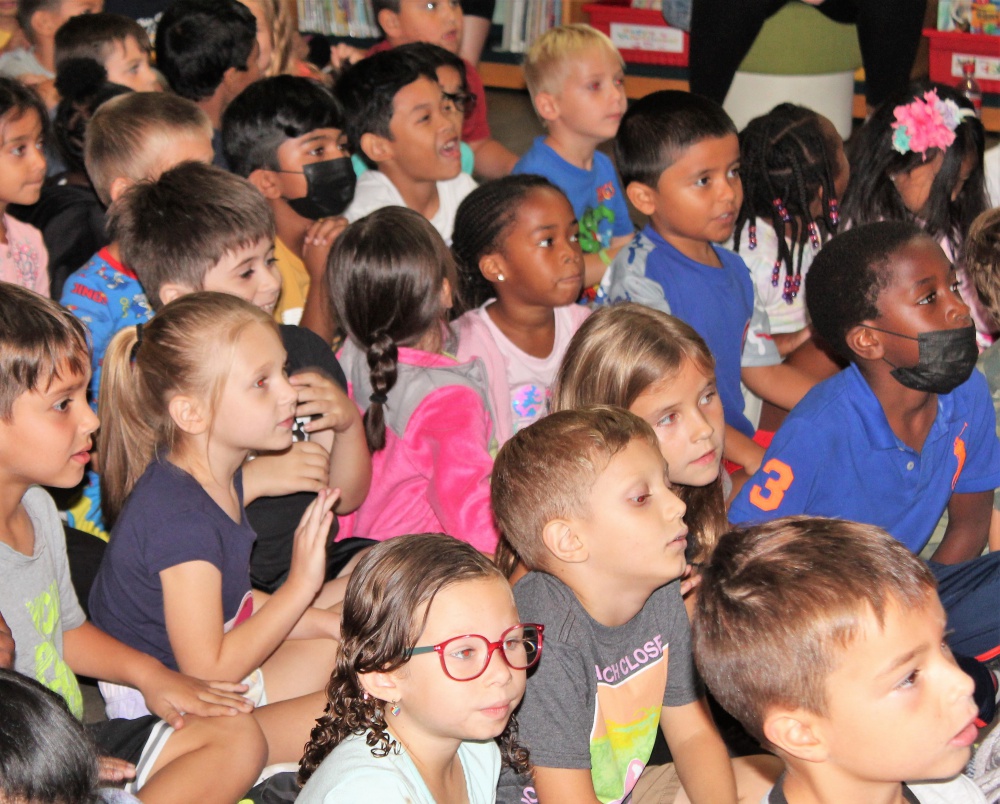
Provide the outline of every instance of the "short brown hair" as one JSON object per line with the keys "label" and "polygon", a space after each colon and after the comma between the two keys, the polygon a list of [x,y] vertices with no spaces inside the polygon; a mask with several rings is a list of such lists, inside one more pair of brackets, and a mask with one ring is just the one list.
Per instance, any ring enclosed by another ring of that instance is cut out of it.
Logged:
{"label": "short brown hair", "polygon": [[115,178],[126,178],[134,182],[148,179],[158,161],[160,149],[168,140],[182,133],[204,133],[207,137],[212,138],[212,124],[206,113],[192,102],[169,93],[135,92],[114,98],[101,105],[88,123],[84,149],[84,159],[88,175],[100,200],[107,206],[111,203],[110,188]]}
{"label": "short brown hair", "polygon": [[39,388],[45,389],[64,370],[85,376],[90,370],[90,355],[86,329],[83,323],[67,310],[55,302],[21,286],[0,282],[0,376],[4,377],[0,385],[0,419],[10,423],[14,403],[21,395]]}
{"label": "short brown hair", "polygon": [[163,284],[177,282],[201,290],[207,272],[227,254],[265,239],[274,241],[275,227],[273,214],[266,200],[256,188],[246,180],[214,166],[189,161],[165,172],[155,181],[142,181],[129,188],[108,210],[108,234],[119,244],[123,263],[136,273],[154,311],[161,308],[160,290]]}
{"label": "short brown hair", "polygon": [[974,220],[964,241],[963,265],[981,301],[995,317],[1000,315],[1000,209],[991,209],[982,213]]}
{"label": "short brown hair", "polygon": [[613,54],[624,68],[624,60],[608,36],[587,24],[575,23],[551,28],[535,41],[526,54],[523,66],[526,84],[533,99],[538,92],[559,93],[566,74],[566,64],[588,50],[597,48]]}
{"label": "short brown hair", "polygon": [[520,431],[504,444],[496,458],[491,481],[491,498],[494,515],[501,531],[513,549],[529,569],[544,569],[546,551],[541,538],[545,525],[556,518],[585,516],[589,510],[590,491],[613,458],[634,440],[644,440],[659,453],[658,441],[650,425],[637,416],[623,409],[601,405],[552,413]]}
{"label": "short brown hair", "polygon": [[95,14],[85,14],[70,18],[58,30],[55,35],[55,50],[54,57],[56,68],[66,61],[73,58],[90,58],[104,65],[113,52],[116,45],[123,47],[129,38],[133,39],[141,50],[147,54],[152,50],[148,34],[135,20],[122,15],[102,12]]}
{"label": "short brown hair", "polygon": [[761,525],[733,530],[721,538],[703,572],[692,625],[695,660],[702,677],[721,705],[764,745],[768,745],[762,729],[768,711],[777,706],[826,714],[826,680],[846,650],[857,637],[869,612],[882,626],[890,604],[913,609],[925,605],[937,586],[929,568],[898,541],[877,527],[841,520],[798,516],[779,519]]}

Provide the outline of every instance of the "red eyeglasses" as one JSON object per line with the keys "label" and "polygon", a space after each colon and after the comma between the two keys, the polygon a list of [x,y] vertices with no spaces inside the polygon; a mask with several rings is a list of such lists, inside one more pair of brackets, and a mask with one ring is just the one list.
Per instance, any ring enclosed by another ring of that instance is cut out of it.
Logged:
{"label": "red eyeglasses", "polygon": [[446,676],[457,681],[471,681],[481,676],[486,670],[495,651],[499,649],[509,667],[516,670],[525,670],[537,664],[541,654],[544,628],[541,624],[520,623],[504,631],[499,641],[492,642],[480,635],[472,634],[454,637],[435,645],[411,648],[407,653],[407,658],[420,654],[437,652]]}

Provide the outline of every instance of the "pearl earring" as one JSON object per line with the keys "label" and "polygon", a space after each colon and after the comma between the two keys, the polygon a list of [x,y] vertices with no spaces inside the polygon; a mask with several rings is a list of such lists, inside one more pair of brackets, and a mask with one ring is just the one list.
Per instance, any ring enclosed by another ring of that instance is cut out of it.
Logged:
{"label": "pearl earring", "polygon": [[503,274],[498,274],[497,279],[498,282],[502,282],[504,281],[504,277]]}

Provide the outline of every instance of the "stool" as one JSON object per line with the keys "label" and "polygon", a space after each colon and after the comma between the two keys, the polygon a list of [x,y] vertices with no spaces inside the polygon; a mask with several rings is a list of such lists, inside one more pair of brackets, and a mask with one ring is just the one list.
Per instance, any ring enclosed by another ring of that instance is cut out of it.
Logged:
{"label": "stool", "polygon": [[807,107],[829,118],[844,139],[851,134],[854,88],[854,73],[862,63],[855,26],[832,21],[815,8],[804,3],[790,2],[768,19],[736,74],[723,106],[741,131],[751,119],[766,113],[779,103],[790,102]]}

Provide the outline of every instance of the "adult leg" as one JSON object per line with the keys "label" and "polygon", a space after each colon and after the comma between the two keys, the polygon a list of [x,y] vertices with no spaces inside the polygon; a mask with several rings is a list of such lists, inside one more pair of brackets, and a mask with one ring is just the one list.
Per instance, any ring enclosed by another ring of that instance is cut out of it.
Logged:
{"label": "adult leg", "polygon": [[692,92],[709,98],[721,104],[725,98],[740,63],[749,51],[767,18],[781,8],[788,0],[693,0],[690,39],[689,70],[690,88]]}

